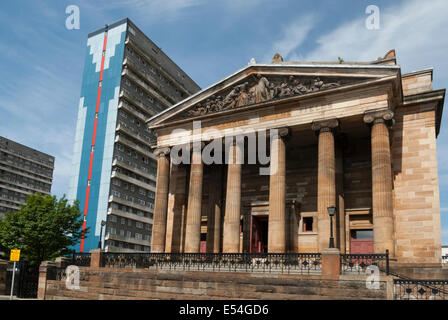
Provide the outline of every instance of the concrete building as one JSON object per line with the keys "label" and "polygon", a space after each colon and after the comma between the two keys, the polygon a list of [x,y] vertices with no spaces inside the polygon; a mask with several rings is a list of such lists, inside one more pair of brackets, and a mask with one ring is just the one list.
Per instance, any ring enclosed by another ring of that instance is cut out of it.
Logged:
{"label": "concrete building", "polygon": [[[151,118],[147,126],[157,133],[158,174],[157,178],[152,245],[153,252],[320,252],[329,247],[332,224],[335,246],[343,253],[385,253],[388,249],[391,257],[402,263],[441,263],[440,209],[436,139],[440,129],[445,90],[434,90],[432,86],[433,69],[404,74],[396,63],[395,51],[391,50],[382,58],[369,62],[286,62],[277,54],[270,65],[253,63]],[[174,163],[169,156],[171,148],[181,149],[184,161]],[[270,161],[266,161],[259,153],[265,143],[270,154]],[[230,155],[243,157],[243,162],[228,161]],[[334,216],[330,218],[328,208],[337,207]],[[204,155],[217,161],[205,162]]]}
{"label": "concrete building", "polygon": [[125,19],[100,29],[88,35],[72,165],[72,174],[69,195],[70,200],[78,199],[85,218],[83,229],[90,226],[90,232],[76,250],[84,253],[98,247],[102,221],[106,222],[103,240],[106,251],[149,251],[152,223],[156,173],[156,158],[149,147],[155,142],[155,135],[144,125],[147,119],[196,92],[200,89],[186,74],[128,19]]}
{"label": "concrete building", "polygon": [[21,204],[25,204],[27,195],[34,193],[50,194],[52,183],[55,157],[49,155],[18,143],[0,136],[0,215],[4,215],[7,212],[13,212],[19,210]]}

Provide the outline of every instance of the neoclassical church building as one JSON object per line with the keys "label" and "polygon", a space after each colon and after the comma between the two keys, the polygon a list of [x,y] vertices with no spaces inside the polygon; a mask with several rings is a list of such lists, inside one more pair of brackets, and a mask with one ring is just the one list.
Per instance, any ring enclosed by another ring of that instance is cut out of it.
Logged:
{"label": "neoclassical church building", "polygon": [[147,124],[158,136],[155,152],[158,157],[158,165],[151,252],[225,252],[320,252],[329,246],[330,236],[341,253],[384,253],[389,249],[390,256],[400,262],[416,262],[439,263],[441,258],[441,239],[439,191],[436,141],[440,128],[445,91],[432,88],[433,69],[403,74],[396,62],[395,50],[391,50],[383,57],[371,62],[284,62],[279,54],[275,54],[271,64],[258,64],[253,61],[247,66],[207,88],[200,91],[148,120]]}

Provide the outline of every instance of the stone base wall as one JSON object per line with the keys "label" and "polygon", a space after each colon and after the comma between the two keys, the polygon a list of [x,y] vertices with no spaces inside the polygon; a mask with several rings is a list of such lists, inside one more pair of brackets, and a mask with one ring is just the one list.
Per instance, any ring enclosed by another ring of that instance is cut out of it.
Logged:
{"label": "stone base wall", "polygon": [[390,268],[391,272],[396,273],[409,278],[416,279],[448,279],[448,266],[444,267],[441,267],[441,264],[421,263],[407,263],[403,264],[399,263],[391,263]]}
{"label": "stone base wall", "polygon": [[320,275],[288,275],[270,274],[178,271],[143,270],[100,268],[80,268],[80,290],[67,290],[64,279],[60,280],[47,280],[45,296],[40,297],[47,300],[68,299],[89,299],[93,300],[112,299],[177,299],[206,300],[215,299],[222,300],[245,299],[259,299],[266,300],[279,299],[283,300],[306,299],[390,299],[390,281],[386,278],[381,278],[381,285],[379,290],[366,289],[365,276],[356,278],[342,275],[339,280],[324,280]]}

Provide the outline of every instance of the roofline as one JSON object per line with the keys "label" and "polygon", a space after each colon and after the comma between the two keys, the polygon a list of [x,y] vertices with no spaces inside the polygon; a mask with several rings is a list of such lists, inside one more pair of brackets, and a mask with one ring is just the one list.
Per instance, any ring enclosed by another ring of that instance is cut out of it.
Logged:
{"label": "roofline", "polygon": [[[137,29],[144,38],[145,38],[153,45],[157,48],[159,54],[163,55],[170,62],[178,69],[177,71],[181,73],[187,77],[193,83],[197,90],[201,89],[199,85],[175,62],[170,58],[167,53],[166,53],[152,40],[147,36],[145,32],[144,32],[132,21],[128,18],[126,18],[128,22],[128,26],[131,25],[131,27]],[[169,75],[174,78],[176,77],[173,75]],[[191,92],[185,88],[186,91]],[[181,82],[176,80],[176,81],[180,83]]]}
{"label": "roofline", "polygon": [[252,66],[253,65],[249,66],[245,66],[245,67],[238,70],[232,74],[224,78],[223,78],[209,86],[205,88],[200,90],[192,95],[189,96],[175,104],[168,108],[155,115],[147,120],[146,123],[147,124],[153,120],[168,112],[184,102],[197,96],[207,90],[211,88],[219,83],[228,79],[235,75]]}
{"label": "roofline", "polygon": [[349,64],[341,63],[343,64],[337,63],[321,63],[306,62],[302,63],[292,63],[270,64],[252,64],[245,67],[267,67],[271,66],[280,67],[284,66],[293,67],[323,67],[346,68],[362,68],[383,69],[398,69],[402,68],[398,65],[381,65],[361,64],[357,64],[353,63]]}
{"label": "roofline", "polygon": [[433,76],[434,68],[432,67],[430,68],[424,69],[422,70],[414,71],[407,73],[403,74],[402,77],[407,77],[415,75],[422,74],[430,72],[431,74],[431,81],[433,81]]}
{"label": "roofline", "polygon": [[418,93],[412,95],[404,96],[403,106],[408,106],[425,103],[437,102],[436,111],[436,137],[438,137],[440,130],[442,119],[444,103],[445,99],[446,89],[440,89]]}
{"label": "roofline", "polygon": [[106,26],[101,28],[88,34],[88,38],[89,38],[98,34],[102,33],[106,31],[106,27],[107,25],[107,28],[108,30],[113,28],[117,26],[128,22],[132,22],[129,18],[126,18],[122,19],[109,25],[107,23]]}
{"label": "roofline", "polygon": [[55,156],[51,155],[47,153],[33,148],[16,141],[8,138],[4,136],[0,136],[0,138],[4,139],[10,142],[14,143],[30,150],[34,152],[40,153],[42,155],[50,157],[54,159],[55,159]]}
{"label": "roofline", "polygon": [[259,67],[296,67],[307,68],[305,67],[314,68],[318,67],[333,68],[338,68],[342,69],[347,68],[351,69],[352,68],[382,69],[396,69],[400,70],[402,68],[398,65],[373,65],[339,64],[314,64],[306,63],[293,64],[283,63],[281,64],[251,64],[244,67],[238,70],[226,77],[221,79],[207,87],[186,98],[148,119],[145,124],[147,124],[168,112],[172,110],[186,101],[191,99],[197,96],[210,89],[221,82],[225,81],[242,72],[250,68]]}

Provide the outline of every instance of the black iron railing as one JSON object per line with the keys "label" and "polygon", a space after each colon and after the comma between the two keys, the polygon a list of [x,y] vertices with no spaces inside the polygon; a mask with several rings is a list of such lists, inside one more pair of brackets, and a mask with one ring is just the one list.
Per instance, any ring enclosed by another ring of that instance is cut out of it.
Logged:
{"label": "black iron railing", "polygon": [[394,279],[394,299],[397,300],[448,300],[448,280],[440,280],[414,279]]}
{"label": "black iron railing", "polygon": [[86,267],[90,266],[91,254],[89,253],[75,253],[72,255],[72,259],[70,262],[71,265],[81,266],[85,266]]}
{"label": "black iron railing", "polygon": [[372,265],[377,266],[380,271],[385,272],[388,276],[389,272],[389,254],[388,249],[385,254],[341,254],[341,273],[365,273],[367,268]]}
{"label": "black iron railing", "polygon": [[55,280],[60,281],[66,278],[66,267],[49,266],[48,268],[47,266],[47,280]]}
{"label": "black iron railing", "polygon": [[182,270],[246,272],[283,273],[315,273],[319,274],[321,271],[321,253],[284,253],[280,254],[270,253],[170,253],[109,253],[103,253],[102,260],[103,267],[118,268],[149,268],[171,270]]}

